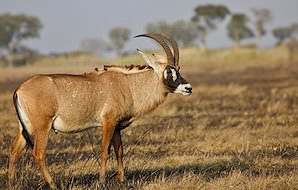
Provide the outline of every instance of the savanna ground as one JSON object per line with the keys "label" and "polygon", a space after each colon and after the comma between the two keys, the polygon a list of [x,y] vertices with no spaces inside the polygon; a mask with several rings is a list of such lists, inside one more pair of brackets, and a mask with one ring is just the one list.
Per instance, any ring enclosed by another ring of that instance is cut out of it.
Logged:
{"label": "savanna ground", "polygon": [[[229,59],[229,55],[218,58],[217,63],[210,63],[216,55],[207,55],[208,59],[192,56],[182,53],[181,62],[182,72],[185,77],[193,86],[193,94],[188,97],[177,95],[170,95],[164,104],[153,112],[139,119],[131,126],[122,131],[122,137],[124,145],[124,159],[127,181],[126,188],[131,189],[298,189],[298,64],[285,59],[267,55],[263,59],[257,55],[252,59],[238,57]],[[68,135],[50,133],[47,154],[47,161],[50,172],[60,189],[100,189],[98,181],[98,174],[100,155],[101,130],[92,129],[78,134]],[[96,60],[92,65],[62,66],[57,65],[44,67],[36,65],[14,69],[0,69],[0,137],[1,141],[0,158],[0,187],[5,189],[7,185],[8,149],[17,131],[17,121],[12,102],[12,94],[14,89],[18,84],[32,73],[45,72],[72,72],[77,73],[88,72],[97,64]],[[15,185],[16,189],[49,189],[32,157],[29,147],[22,154],[18,164],[17,179]],[[111,151],[108,167],[108,173],[106,189],[119,189],[115,156]],[[207,61],[200,65],[199,59]]]}

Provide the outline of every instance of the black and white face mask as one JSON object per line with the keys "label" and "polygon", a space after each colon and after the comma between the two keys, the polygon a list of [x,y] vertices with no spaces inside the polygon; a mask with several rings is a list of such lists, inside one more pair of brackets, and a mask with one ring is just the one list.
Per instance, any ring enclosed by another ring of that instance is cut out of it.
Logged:
{"label": "black and white face mask", "polygon": [[163,77],[164,83],[166,87],[170,92],[175,93],[179,93],[183,95],[190,95],[192,92],[192,86],[181,76],[179,72],[175,67],[168,65],[164,71],[163,73]]}

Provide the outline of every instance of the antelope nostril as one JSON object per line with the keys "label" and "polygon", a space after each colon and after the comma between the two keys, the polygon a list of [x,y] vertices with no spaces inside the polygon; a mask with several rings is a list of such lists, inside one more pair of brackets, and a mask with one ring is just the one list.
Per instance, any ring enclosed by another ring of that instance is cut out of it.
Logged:
{"label": "antelope nostril", "polygon": [[185,87],[186,90],[191,91],[192,91],[192,87]]}

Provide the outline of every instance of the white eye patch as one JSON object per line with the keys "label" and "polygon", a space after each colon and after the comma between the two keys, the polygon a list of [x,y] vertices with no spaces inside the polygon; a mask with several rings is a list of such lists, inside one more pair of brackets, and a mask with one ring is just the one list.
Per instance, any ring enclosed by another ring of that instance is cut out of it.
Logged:
{"label": "white eye patch", "polygon": [[176,81],[177,77],[176,71],[173,69],[171,69],[172,73],[173,82],[174,81]]}
{"label": "white eye patch", "polygon": [[167,79],[167,70],[165,70],[164,73],[164,79]]}

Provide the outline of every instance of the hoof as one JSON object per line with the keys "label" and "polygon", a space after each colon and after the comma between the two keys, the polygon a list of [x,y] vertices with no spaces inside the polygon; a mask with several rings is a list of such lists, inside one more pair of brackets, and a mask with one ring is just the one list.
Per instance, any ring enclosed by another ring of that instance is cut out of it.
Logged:
{"label": "hoof", "polygon": [[119,182],[122,184],[126,182],[126,177],[124,176],[119,176]]}
{"label": "hoof", "polygon": [[98,187],[101,189],[106,189],[107,185],[107,183],[106,179],[99,179]]}
{"label": "hoof", "polygon": [[120,188],[118,189],[124,190],[128,190],[128,185],[126,181],[120,183]]}
{"label": "hoof", "polygon": [[58,189],[56,185],[54,183],[50,183],[52,184],[49,184],[51,190],[57,190]]}

